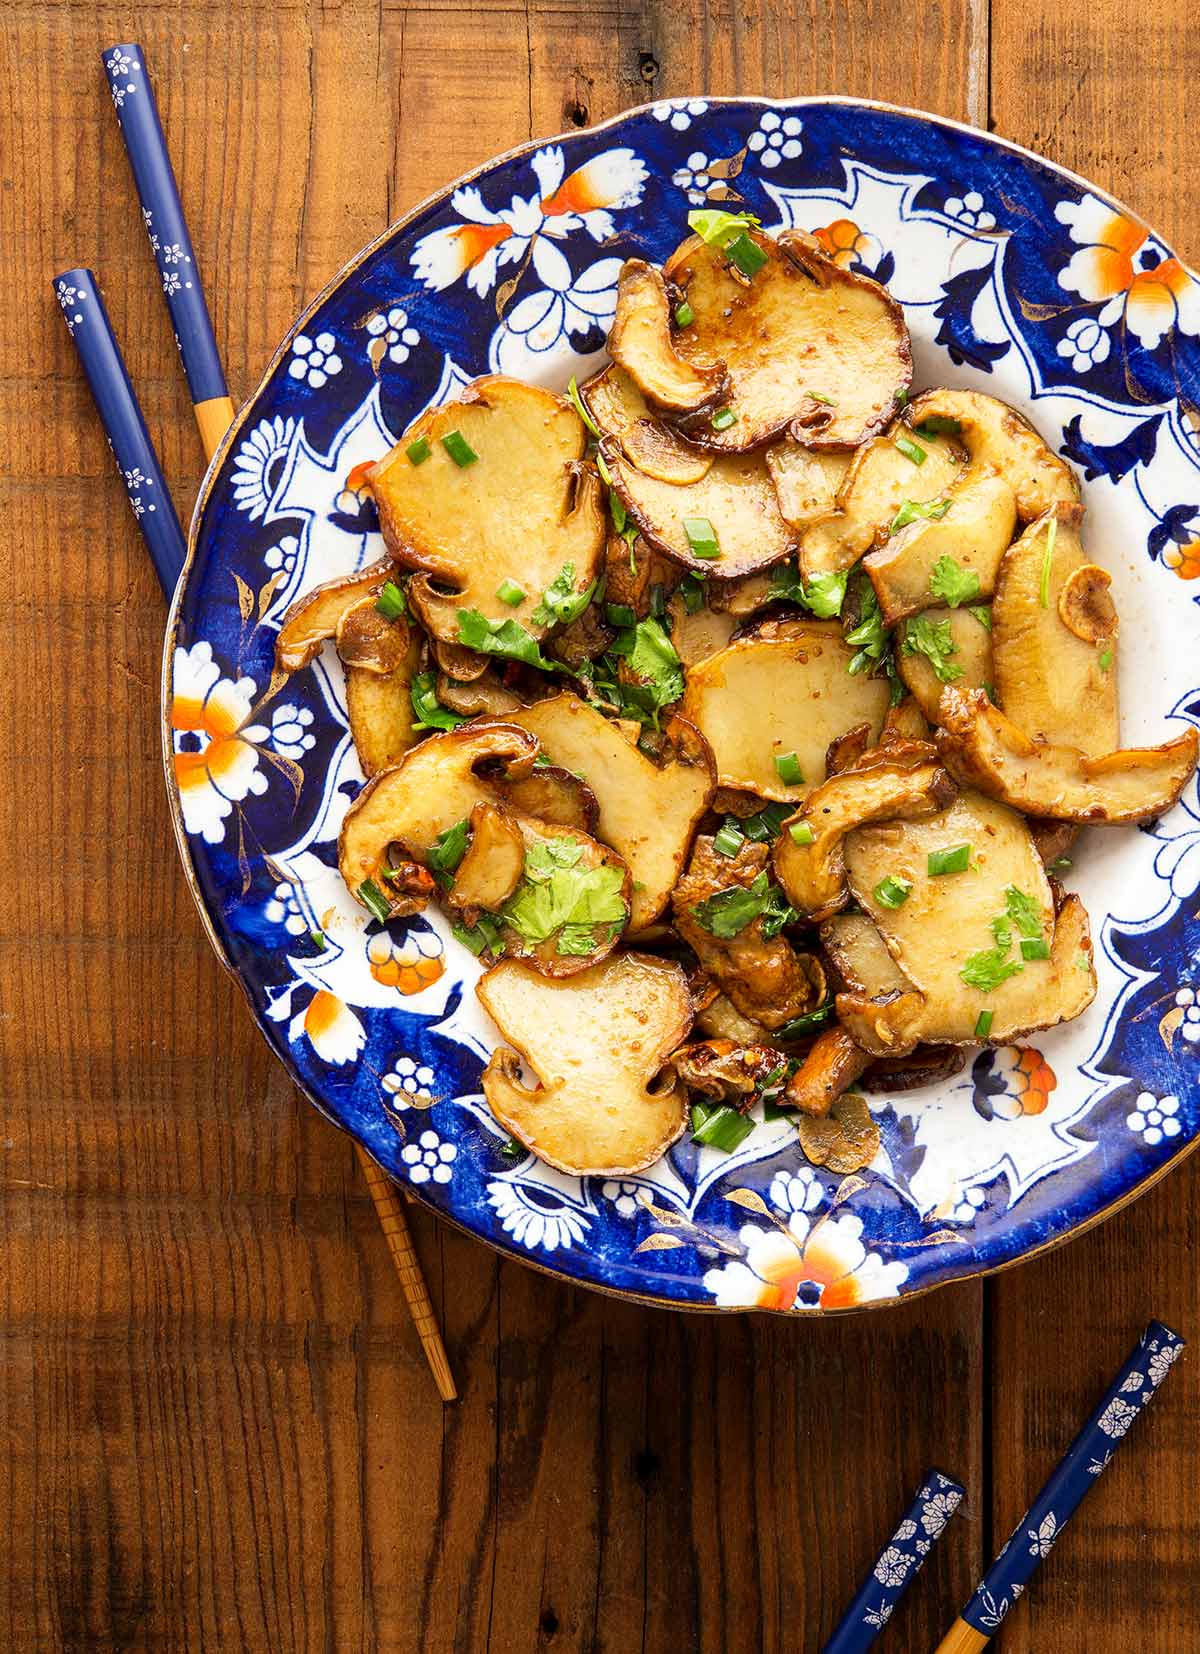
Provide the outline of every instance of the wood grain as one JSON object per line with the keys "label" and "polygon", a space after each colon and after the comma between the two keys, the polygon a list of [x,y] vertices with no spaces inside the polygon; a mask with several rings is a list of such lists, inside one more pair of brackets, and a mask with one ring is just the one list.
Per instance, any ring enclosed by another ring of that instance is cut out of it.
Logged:
{"label": "wood grain", "polygon": [[[0,335],[0,479],[8,555],[0,563],[8,716],[0,721],[4,825],[0,840],[0,1144],[4,1147],[0,1266],[0,1647],[9,1650],[720,1650],[816,1650],[927,1464],[939,1462],[969,1483],[973,1499],[896,1622],[896,1646],[929,1648],[968,1592],[997,1523],[1012,1516],[1144,1308],[1187,1319],[1186,1226],[1167,1225],[1164,1194],[1119,1221],[1144,1241],[1138,1255],[1112,1229],[995,1287],[994,1381],[985,1387],[983,1291],[966,1285],[864,1320],[795,1323],[666,1315],[578,1291],[506,1262],[415,1208],[412,1223],[462,1395],[453,1409],[436,1401],[351,1146],[296,1099],[206,945],[177,868],[157,761],[159,598],[47,285],[54,271],[80,261],[96,268],[177,499],[186,506],[202,469],[191,416],[97,61],[99,47],[142,31],[234,393],[248,391],[292,318],[356,248],[417,199],[503,147],[669,93],[845,91],[986,119],[989,20],[985,0],[931,0],[919,17],[897,0],[480,5],[178,0],[144,9],[14,0],[0,12],[0,232],[10,324]],[[1114,1554],[1149,1557],[1171,1650],[1188,1648],[1186,1544],[1196,1545],[1180,1426],[1196,1396],[1186,1364],[1146,1427],[1165,1504],[1111,1473],[1110,1523],[1139,1496],[1138,1519],[1112,1532]],[[1141,1587],[1110,1569],[1104,1619],[1089,1613],[1065,1543],[1038,1589],[1038,1634],[1124,1654]],[[1017,95],[1040,51],[1081,27],[1061,0],[1022,20],[996,2],[991,53],[1013,63],[1011,136],[1033,115]],[[1097,85],[1046,140],[1101,177],[1125,161]],[[1165,87],[1155,175],[1165,192],[1183,154],[1185,79],[1137,41]],[[1021,1314],[1022,1290],[1066,1316],[1085,1365]],[[51,842],[70,883],[30,876],[30,837]],[[988,1430],[1004,1466],[992,1507],[984,1462]],[[1113,85],[1132,83],[1108,47]]]}

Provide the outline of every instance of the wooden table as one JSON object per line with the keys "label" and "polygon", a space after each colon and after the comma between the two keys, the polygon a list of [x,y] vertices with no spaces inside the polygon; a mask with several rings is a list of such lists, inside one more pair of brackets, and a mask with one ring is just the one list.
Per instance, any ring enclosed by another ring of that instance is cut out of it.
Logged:
{"label": "wooden table", "polygon": [[[195,492],[201,457],[96,52],[137,34],[147,47],[235,393],[247,391],[294,314],[356,248],[422,195],[499,150],[662,94],[846,92],[930,108],[1018,139],[1127,197],[1194,261],[1200,252],[1190,92],[1200,77],[1200,31],[1183,4],[1139,13],[1118,0],[786,0],[509,3],[269,3],[180,0],[139,8],[10,0],[0,15],[5,95],[0,121],[0,234],[6,293],[0,382],[6,715],[0,721],[5,829],[0,836],[4,1198],[0,1206],[0,1645],[3,1649],[492,1650],[815,1650],[925,1466],[937,1462],[969,1483],[969,1509],[934,1557],[885,1647],[929,1649],[1150,1313],[1199,1339],[1200,1156],[1104,1228],[1019,1270],[859,1319],[801,1322],[652,1313],[553,1283],[414,1213],[417,1237],[463,1394],[443,1411],[421,1359],[351,1147],[297,1098],[209,950],[178,869],[158,762],[159,596],[47,283],[75,262],[96,268],[179,502]],[[1075,1647],[1096,1654],[1200,1650],[1199,1354],[1192,1353],[1000,1639],[1006,1651]]]}

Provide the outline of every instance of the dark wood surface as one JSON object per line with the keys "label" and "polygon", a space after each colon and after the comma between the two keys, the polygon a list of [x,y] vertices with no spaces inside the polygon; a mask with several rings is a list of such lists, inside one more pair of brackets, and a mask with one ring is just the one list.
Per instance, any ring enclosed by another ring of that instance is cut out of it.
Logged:
{"label": "dark wood surface", "polygon": [[[351,1146],[297,1099],[206,945],[176,863],[159,768],[156,704],[162,606],[47,283],[75,262],[97,269],[178,500],[187,503],[202,470],[198,445],[97,58],[100,46],[137,35],[148,49],[234,393],[247,391],[297,309],[387,219],[457,173],[515,142],[688,90],[859,93],[989,124],[1126,195],[1193,259],[1200,249],[1191,104],[1200,69],[1200,32],[1182,4],[1141,14],[1114,0],[994,0],[606,3],[280,5],[184,0],[136,8],[12,0],[0,10],[1,521],[6,714],[0,721],[4,830],[0,835],[0,1451],[0,1649],[41,1650],[815,1650],[926,1465],[938,1462],[970,1484],[971,1501],[881,1646],[930,1649],[1149,1314],[1197,1335],[1200,1158],[1090,1237],[984,1285],[964,1285],[864,1319],[798,1323],[648,1312],[553,1283],[414,1213],[413,1223],[463,1397],[443,1411],[422,1362]],[[1200,1650],[1200,1496],[1196,1436],[1200,1358],[1180,1367],[1132,1449],[1119,1457],[999,1641],[1007,1652],[1072,1647],[1098,1654]]]}

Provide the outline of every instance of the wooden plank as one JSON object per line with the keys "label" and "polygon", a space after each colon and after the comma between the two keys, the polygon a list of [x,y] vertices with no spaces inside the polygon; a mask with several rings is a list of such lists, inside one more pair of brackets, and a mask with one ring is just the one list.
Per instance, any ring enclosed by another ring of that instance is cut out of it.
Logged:
{"label": "wooden plank", "polygon": [[[1149,1195],[1085,1238],[996,1281],[992,1291],[991,1409],[994,1477],[993,1538],[1002,1542],[1147,1320],[1155,1315],[1191,1336],[1200,1324],[1200,1287],[1193,1242],[1200,1222],[1200,1163],[1194,1158]],[[1200,71],[1200,40],[1186,8],[1164,8],[1140,17],[1107,0],[1082,9],[1057,0],[1033,13],[1015,0],[992,0],[992,120],[998,133],[1029,145],[1113,192],[1156,227],[1193,265],[1200,256],[1200,205],[1178,182],[1191,175],[1191,95]],[[1194,1421],[1200,1401],[1200,1364],[1190,1353],[1112,1464],[1005,1630],[1006,1651],[1043,1649],[1053,1640],[1100,1654],[1124,1654],[1131,1648],[1196,1649],[1196,1559],[1200,1546]]]}

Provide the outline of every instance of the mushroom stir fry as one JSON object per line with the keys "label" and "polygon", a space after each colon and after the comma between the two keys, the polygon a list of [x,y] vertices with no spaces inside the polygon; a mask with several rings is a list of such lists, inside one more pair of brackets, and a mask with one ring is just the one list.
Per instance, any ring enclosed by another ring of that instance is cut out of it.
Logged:
{"label": "mushroom stir fry", "polygon": [[1078,826],[1145,822],[1173,804],[1197,765],[1196,731],[1156,748],[1120,748],[1117,699],[1118,620],[1107,573],[1088,560],[1077,478],[1018,412],[979,392],[931,388],[910,399],[911,352],[902,310],[879,284],[842,268],[800,231],[768,236],[750,215],[707,209],[688,215],[692,234],[660,270],[634,258],[621,271],[608,365],[566,396],[493,375],[420,417],[368,474],[389,557],[308,594],[287,616],[276,647],[281,672],[303,670],[328,638],[344,662],[350,727],[367,783],[345,815],[338,855],[348,889],[380,924],[440,902],[458,939],[486,965],[476,992],[504,1037],[482,1076],[495,1117],[527,1148],[564,1172],[614,1176],[648,1167],[685,1133],[716,1152],[736,1149],[763,1115],[791,1118],[807,1158],[844,1174],[871,1161],[880,1139],[862,1092],[918,1086],[956,1071],[968,1046],[1008,1042],[1080,1015],[1097,991],[1087,913],[1057,880]]}

